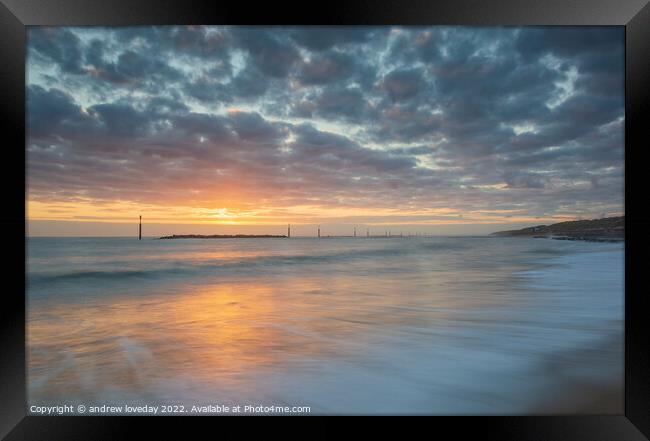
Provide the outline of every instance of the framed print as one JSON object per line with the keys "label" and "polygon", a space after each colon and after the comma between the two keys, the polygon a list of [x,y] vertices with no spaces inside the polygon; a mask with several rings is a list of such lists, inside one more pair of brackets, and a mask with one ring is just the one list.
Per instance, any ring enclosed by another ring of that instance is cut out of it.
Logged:
{"label": "framed print", "polygon": [[3,61],[2,102],[5,143],[4,279],[9,282],[3,297],[2,436],[8,439],[122,439],[140,429],[169,431],[181,421],[184,430],[222,428],[236,434],[248,430],[247,417],[284,416],[262,420],[267,426],[299,416],[316,425],[333,416],[422,416],[466,436],[474,429],[495,439],[643,440],[649,436],[648,347],[644,332],[647,303],[643,280],[649,221],[644,200],[647,91],[650,6],[643,2],[404,2],[329,4],[318,14],[284,6],[214,5],[201,2],[61,2],[5,1],[1,8]]}

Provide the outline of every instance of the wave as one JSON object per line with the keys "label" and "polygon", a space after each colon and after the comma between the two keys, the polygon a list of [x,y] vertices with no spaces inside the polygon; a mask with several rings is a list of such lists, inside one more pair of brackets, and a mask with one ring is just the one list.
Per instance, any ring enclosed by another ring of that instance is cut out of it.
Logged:
{"label": "wave", "polygon": [[538,256],[538,255],[543,256],[561,256],[570,253],[570,251],[562,249],[554,248],[536,248],[532,249],[523,251],[523,253]]}
{"label": "wave", "polygon": [[459,251],[465,249],[470,246],[460,241],[457,241],[452,243],[450,242],[423,243],[419,243],[418,246],[422,249],[430,251]]}
{"label": "wave", "polygon": [[[258,272],[269,270],[275,270],[279,267],[290,267],[299,265],[336,264],[363,259],[379,259],[385,257],[394,257],[417,252],[417,249],[393,248],[383,248],[371,250],[352,250],[341,252],[324,254],[268,255],[232,260],[215,260],[199,263],[192,263],[188,261],[150,261],[151,265],[156,267],[133,269],[89,270],[80,270],[58,273],[28,273],[27,284],[32,287],[52,284],[76,282],[154,280],[164,277],[195,276],[227,272],[240,273],[248,270]],[[118,264],[121,262],[112,262]]]}
{"label": "wave", "polygon": [[134,270],[88,271],[75,271],[63,273],[51,274],[28,274],[27,281],[28,285],[36,285],[60,282],[70,282],[74,281],[106,279],[107,280],[122,279],[120,280],[129,279],[148,278],[155,277],[162,274],[176,273],[180,273],[177,268],[169,267],[170,268]]}

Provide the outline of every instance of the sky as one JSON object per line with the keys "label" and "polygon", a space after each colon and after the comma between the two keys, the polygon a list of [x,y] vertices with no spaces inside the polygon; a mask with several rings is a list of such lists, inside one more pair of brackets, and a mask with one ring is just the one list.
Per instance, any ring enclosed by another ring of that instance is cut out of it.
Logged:
{"label": "sky", "polygon": [[136,235],[138,216],[143,215],[143,235],[233,233],[285,234],[287,222],[294,225],[294,235],[314,235],[319,224],[325,234],[351,234],[354,225],[361,231],[442,234],[484,234],[502,229],[624,214],[624,27],[225,27],[203,26],[121,27],[28,27],[27,62],[27,218],[29,235]]}

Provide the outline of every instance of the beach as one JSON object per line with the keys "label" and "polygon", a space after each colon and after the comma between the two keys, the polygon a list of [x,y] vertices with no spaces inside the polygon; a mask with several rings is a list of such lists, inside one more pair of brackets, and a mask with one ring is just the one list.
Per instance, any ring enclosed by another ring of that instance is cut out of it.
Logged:
{"label": "beach", "polygon": [[152,406],[171,403],[188,407],[214,405],[309,406],[311,414],[618,414],[622,413],[623,337],[623,244],[479,236],[475,237],[347,238],[279,238],[173,241],[125,238],[28,238],[27,298],[28,402],[34,405],[70,404]]}

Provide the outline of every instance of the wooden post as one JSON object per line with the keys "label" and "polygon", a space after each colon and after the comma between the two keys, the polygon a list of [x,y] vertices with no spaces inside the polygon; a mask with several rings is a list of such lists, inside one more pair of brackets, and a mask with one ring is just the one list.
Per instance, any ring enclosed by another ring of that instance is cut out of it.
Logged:
{"label": "wooden post", "polygon": [[141,240],[142,232],[142,223],[141,221],[142,217],[140,214],[139,219],[139,240]]}
{"label": "wooden post", "polygon": [[288,224],[288,233],[287,237],[289,238],[291,237],[291,233],[290,224]]}
{"label": "wooden post", "polygon": [[322,237],[321,236],[320,231],[320,224],[318,227],[318,238]]}

